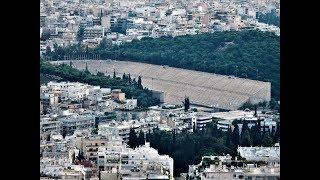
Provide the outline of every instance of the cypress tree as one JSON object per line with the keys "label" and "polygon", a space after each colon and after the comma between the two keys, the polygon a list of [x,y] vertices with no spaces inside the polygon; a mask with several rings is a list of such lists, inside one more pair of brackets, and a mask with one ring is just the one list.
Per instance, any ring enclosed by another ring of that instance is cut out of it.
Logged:
{"label": "cypress tree", "polygon": [[149,128],[147,135],[146,133],[146,141],[149,142],[151,141],[151,132]]}
{"label": "cypress tree", "polygon": [[84,32],[85,30],[83,26],[80,26],[77,33],[77,39],[80,43],[84,38]]}
{"label": "cypress tree", "polygon": [[251,146],[252,143],[249,131],[249,129],[245,129],[245,131],[242,131],[241,142],[242,146],[246,146],[247,147]]}
{"label": "cypress tree", "polygon": [[46,139],[46,141],[50,141],[51,137],[51,135],[49,133]]}
{"label": "cypress tree", "polygon": [[257,105],[255,105],[254,108],[254,117],[257,117]]}
{"label": "cypress tree", "polygon": [[232,143],[231,139],[232,137],[232,132],[231,127],[229,127],[227,132],[226,135],[226,147],[230,148],[231,150],[233,146]]}
{"label": "cypress tree", "polygon": [[82,150],[80,148],[79,153],[77,157],[77,158],[80,162],[81,160],[85,159],[83,154],[84,154]]}
{"label": "cypress tree", "polygon": [[172,135],[171,147],[169,155],[172,156],[175,151],[176,145],[176,130],[174,129],[173,128]]}
{"label": "cypress tree", "polygon": [[190,104],[189,97],[185,97],[184,106],[184,110],[186,113],[189,109],[190,107]]}
{"label": "cypress tree", "polygon": [[138,76],[138,85],[140,89],[143,89],[142,84],[141,76]]}
{"label": "cypress tree", "polygon": [[88,65],[86,61],[85,73],[89,74],[90,73],[88,69]]}
{"label": "cypress tree", "polygon": [[273,146],[273,140],[269,132],[266,132],[263,137],[262,141],[262,145],[265,147],[269,147]]}
{"label": "cypress tree", "polygon": [[128,79],[129,83],[131,83],[131,77],[129,72]]}
{"label": "cypress tree", "polygon": [[62,137],[65,138],[66,136],[66,132],[63,128],[62,135]]}
{"label": "cypress tree", "polygon": [[238,124],[235,124],[234,127],[234,131],[233,129],[231,140],[234,145],[237,146],[239,145],[240,136],[239,132],[239,128]]}
{"label": "cypress tree", "polygon": [[138,141],[137,141],[138,139],[134,129],[132,128],[130,128],[129,137],[129,139],[128,144],[130,148],[134,148],[137,147]]}
{"label": "cypress tree", "polygon": [[113,77],[114,78],[116,78],[116,73],[114,68]]}
{"label": "cypress tree", "polygon": [[273,126],[271,128],[271,134],[270,134],[273,139],[274,139],[275,134],[275,130]]}
{"label": "cypress tree", "polygon": [[273,138],[273,142],[276,143],[280,141],[280,125],[278,121],[277,123],[277,127]]}
{"label": "cypress tree", "polygon": [[88,45],[86,46],[85,55],[88,55],[89,54],[89,50]]}
{"label": "cypress tree", "polygon": [[218,138],[219,136],[218,127],[217,129],[217,124],[212,124],[214,125],[210,127],[212,128],[209,129],[211,129],[211,133],[212,137]]}
{"label": "cypress tree", "polygon": [[75,153],[73,151],[72,156],[72,163],[74,163],[76,158],[75,157]]}
{"label": "cypress tree", "polygon": [[255,146],[260,146],[261,144],[261,132],[260,123],[258,123],[253,127],[252,126],[251,131],[252,145]]}
{"label": "cypress tree", "polygon": [[246,120],[243,120],[242,123],[241,134],[241,138],[243,134],[246,130],[249,130],[248,123]]}
{"label": "cypress tree", "polygon": [[143,131],[141,130],[140,130],[138,138],[138,142],[137,146],[142,145],[146,144],[145,143],[145,135]]}

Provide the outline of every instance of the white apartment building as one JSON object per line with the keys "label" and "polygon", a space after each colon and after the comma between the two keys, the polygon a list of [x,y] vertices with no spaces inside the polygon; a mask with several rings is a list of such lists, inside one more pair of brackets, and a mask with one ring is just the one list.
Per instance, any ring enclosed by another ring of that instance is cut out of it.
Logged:
{"label": "white apartment building", "polygon": [[133,179],[137,178],[141,179],[154,178],[169,179],[173,179],[173,159],[167,155],[159,155],[157,149],[151,148],[149,142],[142,146],[135,149],[128,148],[121,144],[121,141],[115,141],[115,143],[111,143],[104,147],[99,147],[98,158],[98,168],[108,174],[110,179],[111,175],[117,174],[120,175],[121,179]]}
{"label": "white apartment building", "polygon": [[280,164],[280,147],[238,147],[237,151],[239,152],[240,156],[245,158],[246,160],[251,161],[261,161],[266,162],[270,164]]}
{"label": "white apartment building", "polygon": [[192,113],[187,116],[188,117],[184,117],[180,118],[185,122],[188,122],[192,128],[196,129],[197,130],[202,130],[208,123],[212,122],[213,116],[212,117],[211,113],[198,112],[196,113]]}
{"label": "white apartment building", "polygon": [[44,133],[50,133],[48,134],[55,133],[60,133],[61,123],[60,121],[50,118],[40,118],[40,131]]}
{"label": "white apartment building", "polygon": [[95,26],[91,27],[86,27],[84,30],[84,38],[87,39],[102,38],[104,37],[105,33],[105,27],[99,26]]}
{"label": "white apartment building", "polygon": [[83,149],[82,150],[84,154],[84,157],[88,160],[92,161],[96,163],[97,162],[98,154],[98,148],[107,144],[107,138],[99,136],[91,137],[87,137],[89,136],[83,138],[79,138],[80,142],[78,142],[79,149]]}
{"label": "white apartment building", "polygon": [[103,136],[110,137],[110,135],[113,136],[117,136],[121,137],[123,141],[127,143],[129,140],[130,127],[131,128],[137,129],[139,128],[143,125],[142,124],[135,121],[127,122],[117,122],[113,121],[105,124],[99,124],[98,129],[98,134]]}
{"label": "white apartment building", "polygon": [[87,168],[82,165],[74,165],[70,163],[68,158],[59,158],[53,157],[55,158],[41,158],[40,161],[40,177],[44,177],[56,179],[81,180],[88,180],[92,177],[92,173],[90,173],[91,169]]}
{"label": "white apartment building", "polygon": [[57,119],[62,123],[62,127],[61,129],[62,133],[64,133],[68,135],[71,134],[73,134],[75,130],[80,130],[93,128],[95,124],[95,117],[92,115],[72,115],[70,116]]}
{"label": "white apartment building", "polygon": [[201,162],[197,165],[193,165],[189,166],[188,174],[190,179],[195,179],[208,180],[215,179],[222,180],[227,179],[231,180],[242,179],[266,179],[275,180],[280,178],[280,164],[275,163],[267,166],[263,165],[257,168],[256,164],[245,164],[240,167],[236,167],[232,165],[230,166],[226,166],[235,160],[231,160],[231,155],[225,156],[203,156]]}
{"label": "white apartment building", "polygon": [[42,103],[44,109],[54,106],[58,105],[58,95],[50,92],[48,93],[42,93],[41,92],[40,97],[41,105]]}
{"label": "white apartment building", "polygon": [[225,132],[228,131],[228,130],[231,126],[231,122],[227,120],[220,120],[222,121],[218,121],[217,125],[217,129],[220,129]]}
{"label": "white apartment building", "polygon": [[76,100],[74,101],[80,100],[86,97],[89,93],[90,85],[80,83],[76,82],[54,82],[50,81],[52,82],[47,83],[47,87],[49,88],[51,92],[59,94],[60,98],[62,101],[69,100]]}
{"label": "white apartment building", "polygon": [[100,101],[110,99],[111,95],[111,89],[109,88],[100,88],[100,86],[94,86],[90,91],[88,96],[86,97],[90,100],[95,103],[100,102]]}

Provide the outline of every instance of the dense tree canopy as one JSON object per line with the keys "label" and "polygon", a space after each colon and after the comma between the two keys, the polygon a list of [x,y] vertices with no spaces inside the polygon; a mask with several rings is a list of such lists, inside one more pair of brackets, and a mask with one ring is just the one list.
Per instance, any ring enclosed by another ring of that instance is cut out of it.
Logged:
{"label": "dense tree canopy", "polygon": [[257,18],[259,22],[262,22],[270,25],[274,25],[280,27],[280,18],[275,11],[270,11],[272,12],[264,13],[258,12],[257,14]]}
{"label": "dense tree canopy", "polygon": [[[104,45],[90,50],[88,54],[98,54],[103,59],[110,59],[125,60],[170,66],[201,71],[247,78],[271,82],[272,86],[272,97],[279,100],[280,62],[280,37],[270,32],[264,32],[256,30],[249,31],[229,31],[210,33],[174,37],[166,36],[158,38],[144,38],[137,40],[118,46]],[[63,59],[64,55],[75,55],[84,52],[84,49],[78,49],[76,45],[71,47],[65,48],[60,47],[50,54],[54,60]]]}
{"label": "dense tree canopy", "polygon": [[141,88],[137,83],[133,82],[129,82],[129,80],[125,80],[118,78],[112,78],[108,76],[103,75],[103,73],[98,73],[96,76],[87,71],[81,71],[73,68],[65,64],[57,66],[52,65],[46,62],[41,61],[40,66],[40,73],[44,75],[56,76],[62,79],[61,80],[75,82],[87,83],[91,85],[98,85],[104,87],[115,89],[120,89],[126,93],[126,98],[136,98],[138,101],[138,106],[142,108],[146,108],[150,106],[157,105],[160,101],[152,97],[151,91]]}
{"label": "dense tree canopy", "polygon": [[234,123],[234,128],[230,128],[225,132],[217,128],[216,122],[211,122],[201,131],[196,131],[192,133],[188,132],[183,132],[177,133],[174,129],[170,132],[166,131],[162,131],[157,127],[152,130],[149,129],[145,136],[141,130],[137,131],[130,129],[129,141],[128,145],[133,148],[145,144],[145,141],[150,142],[150,146],[158,150],[159,153],[168,155],[174,159],[174,171],[176,176],[183,172],[187,172],[188,168],[188,165],[197,164],[200,162],[202,157],[206,155],[223,155],[229,154],[234,157],[239,155],[237,151],[238,146],[265,146],[269,147],[274,145],[274,143],[279,142],[279,136],[275,134],[280,132],[280,127],[276,128],[278,132],[271,133],[267,131],[261,131],[260,123],[258,123],[250,129],[247,124],[244,130],[245,131],[240,133],[238,123]]}
{"label": "dense tree canopy", "polygon": [[[202,156],[209,155],[218,155],[229,154],[234,157],[238,155],[237,151],[238,145],[245,146],[250,146],[254,143],[254,146],[274,146],[273,141],[278,143],[278,139],[273,139],[268,131],[263,135],[258,125],[251,128],[247,127],[240,137],[239,128],[237,124],[234,125],[234,130],[232,131],[230,127],[226,133],[217,128],[217,124],[213,122],[208,124],[204,130],[193,132],[195,133],[185,132],[178,133],[174,130],[171,132],[158,130],[160,128],[154,128],[152,134],[150,130],[146,135],[146,141],[150,143],[151,147],[157,149],[160,154],[166,154],[174,159],[174,169],[175,175],[179,175],[182,172],[187,172],[188,168],[188,165],[197,164],[201,161]],[[130,148],[144,144],[144,138],[138,138],[143,136],[143,132],[136,132],[130,131],[130,135],[129,139],[135,139],[129,142]],[[263,140],[256,138],[260,138],[264,136]],[[274,138],[280,138],[275,136],[274,136]],[[139,143],[132,143],[137,142]]]}

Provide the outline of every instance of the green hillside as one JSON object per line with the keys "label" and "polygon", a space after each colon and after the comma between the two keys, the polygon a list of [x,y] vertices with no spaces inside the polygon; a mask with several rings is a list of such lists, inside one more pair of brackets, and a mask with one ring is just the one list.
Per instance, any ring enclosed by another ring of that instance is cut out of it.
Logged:
{"label": "green hillside", "polygon": [[80,48],[76,46],[65,48],[57,48],[57,51],[49,54],[54,59],[62,59],[64,55],[81,54],[99,54],[102,59],[111,59],[124,60],[162,65],[167,65],[175,67],[227,75],[232,75],[252,79],[271,82],[272,86],[272,97],[278,100],[280,96],[280,37],[270,32],[263,32],[256,30],[249,31],[228,31],[194,35],[190,35],[174,37],[163,37],[155,39],[151,38],[145,38],[127,43],[120,46],[112,46],[106,41],[102,41],[101,45],[97,48],[93,49]]}

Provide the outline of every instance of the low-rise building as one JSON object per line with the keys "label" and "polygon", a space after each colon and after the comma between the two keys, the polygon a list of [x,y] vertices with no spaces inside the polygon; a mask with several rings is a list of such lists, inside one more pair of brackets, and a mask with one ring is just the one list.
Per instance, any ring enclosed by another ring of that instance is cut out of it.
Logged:
{"label": "low-rise building", "polygon": [[208,123],[212,122],[213,118],[214,117],[210,114],[212,113],[199,112],[195,112],[197,113],[192,113],[188,115],[185,117],[181,117],[181,119],[185,122],[189,123],[189,124],[192,128],[193,129],[198,130],[202,130]]}
{"label": "low-rise building", "polygon": [[105,177],[110,178],[116,174],[118,174],[121,179],[137,179],[135,178],[144,179],[173,179],[173,159],[167,155],[160,155],[156,149],[150,147],[150,144],[148,143],[135,149],[128,148],[121,144],[120,141],[116,141],[118,144],[109,144],[105,147],[99,148],[98,157],[98,166],[100,170],[105,173]]}
{"label": "low-rise building", "polygon": [[237,151],[239,152],[240,156],[244,158],[248,161],[261,161],[266,162],[270,164],[280,164],[280,147],[238,147]]}
{"label": "low-rise building", "polygon": [[125,93],[121,92],[121,89],[113,89],[112,92],[111,96],[113,100],[120,101],[121,102],[125,101]]}
{"label": "low-rise building", "polygon": [[137,99],[126,99],[125,102],[125,109],[130,110],[132,110],[136,108],[137,106]]}
{"label": "low-rise building", "polygon": [[84,38],[87,39],[101,38],[104,37],[105,33],[105,27],[99,26],[95,26],[91,27],[86,27],[84,30]]}
{"label": "low-rise building", "polygon": [[89,93],[90,85],[85,84],[76,82],[54,82],[50,81],[52,82],[47,83],[47,87],[49,90],[49,91],[59,95],[60,99],[63,101],[71,100],[72,101],[77,101],[81,100],[86,97]]}
{"label": "low-rise building", "polygon": [[48,117],[46,118],[40,118],[40,130],[41,132],[50,134],[53,133],[60,133],[61,127],[61,122],[55,119],[53,119]]}
{"label": "low-rise building", "polygon": [[128,142],[129,140],[129,139],[130,128],[136,129],[140,128],[140,127],[142,124],[135,121],[127,122],[118,122],[112,121],[105,124],[99,124],[98,129],[98,134],[102,136],[110,137],[110,135],[113,136],[117,136],[121,137],[124,142]]}
{"label": "low-rise building", "polygon": [[93,128],[95,124],[95,119],[93,115],[71,115],[71,116],[60,118],[59,120],[62,124],[62,129],[61,127],[62,134],[68,134],[66,135],[73,134],[75,130],[79,130]]}
{"label": "low-rise building", "polygon": [[98,153],[98,148],[102,146],[105,146],[107,142],[107,139],[104,137],[98,136],[94,136],[96,137],[89,137],[81,138],[81,146],[83,147],[80,147],[82,150],[86,159],[94,162],[97,163]]}
{"label": "low-rise building", "polygon": [[[261,163],[258,167],[257,164],[264,160],[258,159],[254,159],[256,160],[251,159],[250,164],[244,161],[240,160],[232,160],[230,155],[225,156],[206,156],[202,157],[202,161],[197,165],[190,165],[188,173],[189,179],[197,179],[206,180],[217,179],[221,180],[228,179],[235,179],[233,180],[240,179],[273,179],[275,180],[280,178],[280,164],[270,164],[266,165]],[[236,167],[237,164],[242,164]]]}

